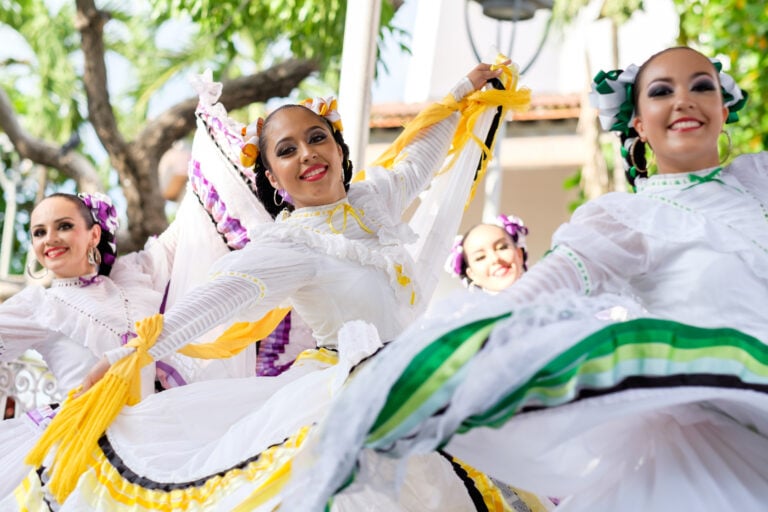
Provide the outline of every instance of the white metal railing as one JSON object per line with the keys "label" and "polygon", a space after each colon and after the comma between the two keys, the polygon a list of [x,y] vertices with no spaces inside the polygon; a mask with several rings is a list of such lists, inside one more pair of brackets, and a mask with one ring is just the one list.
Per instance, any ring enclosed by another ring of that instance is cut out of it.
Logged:
{"label": "white metal railing", "polygon": [[17,417],[28,410],[47,404],[61,402],[63,397],[59,391],[54,377],[37,353],[31,351],[14,361],[0,363],[0,407],[1,418],[8,414]]}

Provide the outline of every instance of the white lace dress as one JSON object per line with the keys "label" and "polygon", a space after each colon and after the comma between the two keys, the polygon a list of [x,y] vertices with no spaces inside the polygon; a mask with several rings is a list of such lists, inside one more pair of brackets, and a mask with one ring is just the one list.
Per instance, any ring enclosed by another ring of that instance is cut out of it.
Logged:
{"label": "white lace dress", "polygon": [[[433,262],[442,261],[457,228],[480,158],[480,149],[470,143],[450,172],[435,178],[448,150],[460,116],[456,113],[420,134],[408,147],[393,169],[367,168],[365,180],[351,185],[347,198],[330,205],[304,208],[280,215],[275,222],[239,232],[249,243],[219,260],[210,271],[210,281],[180,298],[165,316],[163,333],[149,352],[157,361],[215,325],[241,319],[254,319],[278,306],[290,305],[312,330],[319,349],[304,352],[289,370],[272,378],[230,379],[195,383],[156,394],[123,410],[101,439],[94,466],[84,474],[60,510],[148,510],[163,507],[190,510],[272,510],[279,503],[294,454],[300,451],[305,436],[324,415],[332,398],[355,365],[401,333],[426,306],[440,270]],[[371,488],[336,502],[335,510],[463,510],[474,510],[476,497],[484,492],[491,501],[502,495],[484,475],[469,474],[448,457],[431,455],[411,462],[400,497]],[[216,112],[210,100],[204,107],[198,134],[212,133],[220,149],[235,140],[221,109]],[[37,506],[48,497],[35,473],[16,492],[14,507]],[[400,220],[404,210],[431,184],[430,193],[421,197],[421,205],[408,226]],[[216,193],[234,203],[218,212],[231,225],[236,225],[237,195]],[[493,108],[476,123],[475,131],[482,139],[490,124]],[[473,89],[466,78],[452,92],[459,99]]]}
{"label": "white lace dress", "polygon": [[[163,283],[167,280],[169,264],[173,253],[173,240],[170,232],[161,240],[153,240],[144,251],[118,258],[109,277],[58,279],[54,279],[50,288],[30,285],[0,305],[0,361],[12,361],[29,349],[39,352],[53,375],[61,396],[80,385],[90,368],[108,351],[119,347],[132,337],[136,321],[158,312],[163,299]],[[23,464],[24,457],[54,413],[48,406],[27,412],[18,418],[0,421],[0,497],[9,494],[29,471],[30,467]],[[154,364],[142,369],[142,392],[145,396],[153,392],[155,377]]]}
{"label": "white lace dress", "polygon": [[[314,455],[286,493],[291,497],[281,510],[318,511],[372,451],[403,457],[443,447],[489,475],[539,494],[563,498],[558,510],[576,511],[721,510],[762,510],[768,500],[768,195],[768,153],[738,157],[728,168],[639,180],[637,194],[611,193],[585,205],[553,236],[554,250],[506,291],[492,297],[481,294],[462,294],[434,307],[356,374],[308,442]],[[612,318],[610,311],[617,305],[626,314]],[[359,407],[361,399],[372,405]]]}

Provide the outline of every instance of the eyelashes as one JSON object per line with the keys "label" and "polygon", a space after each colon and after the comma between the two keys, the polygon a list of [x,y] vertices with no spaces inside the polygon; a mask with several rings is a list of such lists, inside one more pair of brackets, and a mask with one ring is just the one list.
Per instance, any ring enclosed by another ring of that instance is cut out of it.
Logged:
{"label": "eyelashes", "polygon": [[[648,88],[647,96],[651,98],[655,98],[662,97],[673,94],[675,90],[673,86],[663,82],[655,84]],[[693,82],[690,87],[690,91],[695,92],[708,92],[715,91],[717,87],[713,80],[710,78],[706,77]]]}

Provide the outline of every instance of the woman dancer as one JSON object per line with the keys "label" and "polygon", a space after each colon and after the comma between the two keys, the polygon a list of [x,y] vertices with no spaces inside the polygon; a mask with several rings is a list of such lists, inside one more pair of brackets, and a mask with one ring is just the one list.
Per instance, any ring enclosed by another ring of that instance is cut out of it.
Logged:
{"label": "woman dancer", "polygon": [[527,256],[525,237],[529,233],[521,218],[511,215],[500,214],[493,223],[483,223],[475,225],[464,234],[457,236],[445,265],[446,271],[459,278],[466,287],[477,288],[489,293],[496,293],[505,289],[518,280],[527,269]]}
{"label": "woman dancer", "polygon": [[[593,95],[605,128],[622,132],[628,176],[638,193],[610,193],[582,206],[553,236],[553,251],[507,290],[494,297],[473,295],[471,302],[452,303],[417,322],[350,380],[304,452],[313,455],[302,475],[294,474],[295,494],[290,489],[283,510],[319,511],[330,495],[342,488],[359,456],[372,450],[402,457],[443,447],[496,478],[544,495],[568,497],[558,506],[564,510],[760,510],[768,497],[768,387],[768,316],[763,305],[768,281],[768,153],[741,156],[723,168],[717,142],[724,125],[733,120],[747,97],[719,67],[693,48],[670,48],[651,57],[644,65],[597,75]],[[621,302],[635,318],[619,323],[595,314]],[[645,145],[654,152],[658,173],[647,178]],[[354,406],[361,397],[376,404],[366,408]]]}
{"label": "woman dancer", "polygon": [[[162,283],[173,255],[174,231],[170,230],[151,242],[144,251],[116,258],[115,236],[118,225],[116,212],[109,198],[102,194],[75,195],[56,193],[41,201],[31,213],[31,237],[35,257],[43,269],[36,272],[29,266],[28,271],[34,278],[50,271],[54,278],[49,288],[30,285],[0,305],[0,360],[12,361],[29,349],[38,350],[54,377],[59,390],[64,393],[80,384],[89,370],[106,351],[120,347],[134,337],[134,322],[160,310],[163,298]],[[6,496],[23,478],[30,468],[21,462],[55,412],[49,405],[0,423],[0,496]],[[154,386],[154,364],[142,370],[142,395],[151,394]]]}
{"label": "woman dancer", "polygon": [[[454,205],[467,199],[481,155],[487,155],[492,139],[483,148],[475,143],[484,140],[497,107],[524,108],[529,100],[528,90],[517,90],[515,73],[503,63],[499,66],[477,65],[443,101],[429,108],[408,127],[379,167],[367,168],[363,180],[351,184],[352,170],[333,100],[279,108],[263,122],[244,129],[242,174],[277,220],[247,233],[250,241],[245,247],[222,258],[213,269],[212,280],[184,297],[162,318],[149,318],[138,328],[141,341],[136,352],[121,350],[108,355],[116,364],[94,388],[65,405],[29,458],[52,469],[46,487],[33,473],[15,493],[19,507],[51,498],[61,502],[63,510],[117,510],[129,503],[148,509],[159,507],[271,510],[281,501],[281,488],[289,477],[291,459],[354,364],[379,349],[382,341],[393,339],[424,307],[435,276],[420,273],[451,246],[448,233],[456,231],[459,212]],[[305,355],[287,371],[272,379],[232,380],[193,384],[158,394],[122,411],[101,439],[97,437],[110,420],[104,400],[119,395],[141,360],[162,358],[198,334],[248,308],[251,315],[259,315],[287,302],[308,322],[321,349]],[[386,510],[466,510],[477,499],[504,499],[485,477],[462,472],[474,487],[469,491],[449,460],[432,456],[415,460],[406,479],[408,488],[400,499],[371,491],[345,500],[349,510],[357,510],[369,498]],[[221,107],[203,126],[204,130],[219,130],[218,144],[226,147],[230,123]],[[430,191],[441,197],[422,197],[422,206],[409,227],[400,220],[403,211],[431,182]],[[479,91],[488,80],[504,78],[505,91]],[[58,442],[53,460],[44,455]],[[452,158],[444,172],[439,172],[447,155]]]}

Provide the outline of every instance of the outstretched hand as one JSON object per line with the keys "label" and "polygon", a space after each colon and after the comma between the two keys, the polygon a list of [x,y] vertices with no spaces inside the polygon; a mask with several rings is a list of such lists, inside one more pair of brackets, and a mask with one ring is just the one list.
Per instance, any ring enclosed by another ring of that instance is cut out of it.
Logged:
{"label": "outstretched hand", "polygon": [[96,384],[107,372],[111,366],[111,365],[106,356],[103,356],[96,365],[93,366],[84,379],[80,389],[74,396],[75,398],[83,394]]}
{"label": "outstretched hand", "polygon": [[510,64],[511,60],[509,59],[493,66],[487,63],[480,63],[467,74],[467,76],[474,86],[475,90],[482,88],[490,79],[497,78],[503,73],[499,66],[505,66]]}

